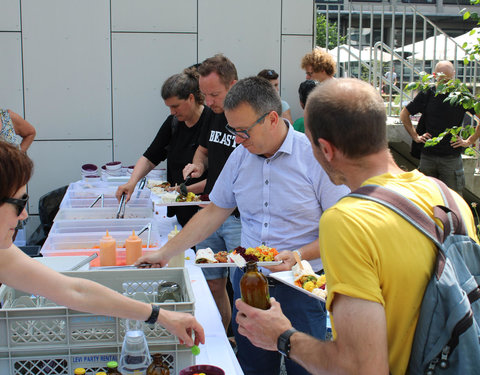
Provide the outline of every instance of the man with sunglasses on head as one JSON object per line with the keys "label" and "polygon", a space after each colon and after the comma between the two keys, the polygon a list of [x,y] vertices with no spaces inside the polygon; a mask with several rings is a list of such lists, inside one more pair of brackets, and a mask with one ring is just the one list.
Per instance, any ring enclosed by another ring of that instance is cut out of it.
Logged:
{"label": "man with sunglasses on head", "polygon": [[[163,248],[172,255],[200,241],[218,228],[237,206],[241,214],[242,226],[241,246],[247,248],[264,244],[280,251],[274,260],[283,260],[282,264],[269,268],[273,272],[288,270],[295,264],[294,251],[302,258],[310,261],[315,271],[323,269],[318,250],[318,222],[323,211],[334,204],[349,191],[345,186],[335,186],[320,165],[316,162],[308,140],[304,134],[295,131],[289,122],[280,117],[281,103],[279,95],[268,81],[260,77],[251,77],[239,81],[229,90],[224,103],[225,114],[228,121],[226,128],[235,138],[235,142],[240,145],[233,151],[220,174],[210,195],[211,203],[192,218],[181,232]],[[325,304],[273,279],[269,278],[269,295],[282,302],[286,316],[315,338],[325,338],[326,325]],[[280,369],[281,353],[256,348],[243,336],[238,334],[234,310],[233,326],[238,350],[237,357],[245,374],[278,375]],[[290,359],[285,359],[287,374],[301,375],[309,373]],[[231,276],[235,298],[240,298],[239,283],[243,270],[235,268]],[[153,255],[140,258],[140,262],[158,263],[157,258]]]}

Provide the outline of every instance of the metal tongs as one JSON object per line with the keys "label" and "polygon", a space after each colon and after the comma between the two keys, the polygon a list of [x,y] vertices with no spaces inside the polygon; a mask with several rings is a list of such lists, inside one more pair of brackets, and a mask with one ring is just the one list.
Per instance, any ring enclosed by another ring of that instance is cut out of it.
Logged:
{"label": "metal tongs", "polygon": [[148,249],[150,244],[151,232],[151,228],[152,224],[150,223],[149,223],[143,227],[137,234],[137,236],[139,236],[144,232],[147,230],[148,230],[147,240],[146,249]]}
{"label": "metal tongs", "polygon": [[98,253],[95,253],[91,255],[77,264],[70,268],[68,271],[75,271],[79,269],[86,264],[89,263],[98,256]]}
{"label": "metal tongs", "polygon": [[123,193],[120,200],[119,206],[117,211],[116,218],[119,219],[119,218],[123,219],[125,214],[126,196],[126,195],[127,194]]}
{"label": "metal tongs", "polygon": [[142,190],[144,189],[146,182],[146,177],[143,177],[140,182],[139,185],[137,192],[136,198],[138,199],[140,195]]}
{"label": "metal tongs", "polygon": [[92,208],[100,199],[101,201],[101,206],[103,209],[104,205],[104,194],[100,194],[89,207],[90,208]]}

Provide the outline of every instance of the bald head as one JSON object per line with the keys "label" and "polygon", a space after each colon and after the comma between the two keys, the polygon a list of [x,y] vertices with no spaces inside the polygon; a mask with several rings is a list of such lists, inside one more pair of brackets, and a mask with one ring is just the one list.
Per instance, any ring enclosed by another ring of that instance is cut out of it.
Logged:
{"label": "bald head", "polygon": [[308,98],[305,110],[305,124],[312,136],[314,143],[318,145],[318,138],[322,138],[330,142],[347,156],[352,158],[365,156],[379,151],[387,147],[386,128],[386,116],[384,104],[380,95],[369,83],[356,79],[345,78],[334,80],[329,80],[321,84],[311,92]]}
{"label": "bald head", "polygon": [[449,80],[454,78],[455,74],[455,70],[453,64],[449,61],[441,61],[436,64],[434,72],[441,80]]}

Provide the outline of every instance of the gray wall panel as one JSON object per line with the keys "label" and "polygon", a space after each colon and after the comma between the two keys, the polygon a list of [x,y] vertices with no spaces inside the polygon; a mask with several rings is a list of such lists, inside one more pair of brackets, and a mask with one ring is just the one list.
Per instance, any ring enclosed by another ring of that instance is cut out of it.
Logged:
{"label": "gray wall panel", "polygon": [[199,2],[199,17],[198,38],[199,61],[218,53],[223,53],[233,61],[237,69],[240,78],[257,74],[261,69],[270,67],[278,70],[280,59],[280,47],[281,33],[280,26],[281,2],[277,0],[265,0],[261,1],[251,0],[239,1],[205,0]]}
{"label": "gray wall panel", "polygon": [[289,89],[287,90],[282,89],[282,98],[290,104],[292,115],[294,121],[298,118],[303,116],[303,111],[299,103],[298,90],[300,83],[306,79],[305,73],[300,67],[301,58],[312,49],[312,36],[293,36],[287,35],[282,37],[282,73],[283,87],[287,87]]}
{"label": "gray wall panel", "polygon": [[[160,92],[163,82],[170,76],[197,62],[196,49],[196,35],[184,34],[168,34],[120,33],[113,35],[112,44],[113,53],[114,111],[114,144],[115,158],[129,165],[134,164],[152,141],[161,125],[170,112],[163,102]],[[172,51],[176,53],[167,53]]]}
{"label": "gray wall panel", "polygon": [[25,114],[34,121],[37,127],[37,139],[111,139],[111,98],[109,0],[87,0],[79,1],[71,0],[23,0],[22,7],[24,51],[25,103]]}
{"label": "gray wall panel", "polygon": [[313,34],[313,4],[312,0],[282,0],[282,34]]}
{"label": "gray wall panel", "polygon": [[0,32],[0,49],[1,53],[0,62],[0,108],[10,109],[23,116],[23,96],[22,73],[21,37],[20,32]]}
{"label": "gray wall panel", "polygon": [[36,141],[32,145],[28,152],[34,163],[34,174],[28,185],[28,192],[31,198],[29,204],[29,213],[38,214],[38,199],[43,195],[57,188],[81,179],[81,166],[85,163],[93,163],[100,167],[102,165],[111,160],[111,141]]}
{"label": "gray wall panel", "polygon": [[157,32],[196,32],[197,26],[197,0],[166,1],[152,0],[112,0],[112,31],[134,31]]}
{"label": "gray wall panel", "polygon": [[2,0],[0,7],[0,31],[21,31],[20,22],[20,0]]}

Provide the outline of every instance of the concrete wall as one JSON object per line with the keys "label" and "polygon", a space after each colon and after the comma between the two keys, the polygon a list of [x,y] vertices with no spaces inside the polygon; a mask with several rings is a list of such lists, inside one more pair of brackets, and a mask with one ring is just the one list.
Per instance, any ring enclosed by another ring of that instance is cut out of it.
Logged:
{"label": "concrete wall", "polygon": [[81,164],[88,162],[100,165],[112,160],[120,160],[126,165],[134,164],[148,145],[169,112],[160,96],[161,85],[167,77],[216,53],[224,53],[236,64],[240,78],[255,74],[263,68],[273,68],[280,73],[282,98],[290,103],[294,120],[302,115],[297,96],[298,84],[306,78],[299,65],[301,57],[312,48],[314,8],[313,0],[21,0],[0,0],[0,107],[11,109],[23,116],[37,128],[37,137],[28,153],[35,163],[35,173],[29,185],[30,202],[29,213],[37,214],[38,198],[49,191],[79,179]]}

